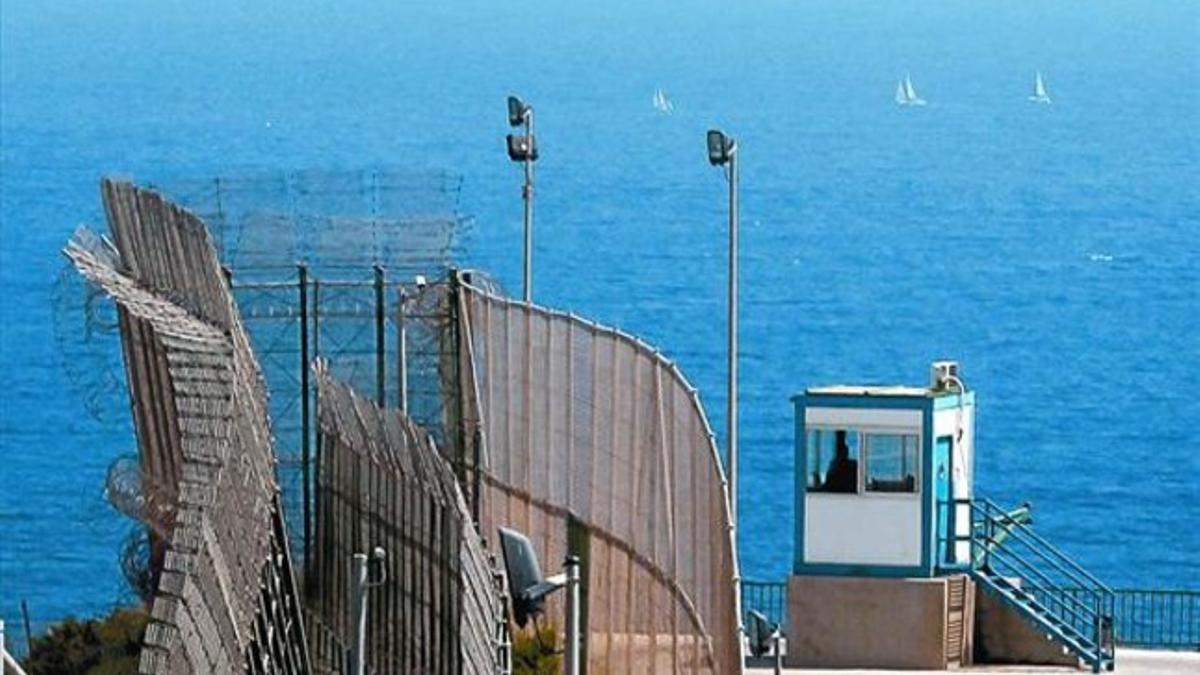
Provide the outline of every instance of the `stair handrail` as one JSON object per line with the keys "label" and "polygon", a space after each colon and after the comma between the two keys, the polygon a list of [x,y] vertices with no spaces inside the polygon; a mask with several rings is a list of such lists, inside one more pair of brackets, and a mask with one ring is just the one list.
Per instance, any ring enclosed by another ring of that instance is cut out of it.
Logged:
{"label": "stair handrail", "polygon": [[[947,500],[956,505],[967,503],[969,516],[970,566],[982,574],[990,570],[992,557],[1019,577],[1045,584],[1018,587],[1000,572],[983,574],[983,578],[998,588],[1008,587],[1013,598],[1025,605],[1031,619],[1049,625],[1057,625],[1061,639],[1075,643],[1093,665],[1093,671],[1098,672],[1104,661],[1115,658],[1113,620],[1115,608],[1115,594],[1112,589],[1022,521],[1014,517],[987,498]],[[1074,586],[1065,586],[1056,582],[1016,548],[1018,543],[1031,551]],[[1056,604],[1060,620],[1052,624],[1034,608],[1038,605],[1044,606],[1046,612],[1053,612]],[[982,546],[983,556],[976,557],[976,546]],[[953,533],[954,542],[962,541],[962,535]],[[998,529],[1004,537],[997,537]]]}
{"label": "stair handrail", "polygon": [[[977,510],[991,525],[1001,527],[1014,541],[1019,541],[1044,560],[1061,572],[1082,591],[1096,596],[1090,599],[1098,605],[1104,605],[1104,612],[1097,612],[1097,617],[1101,616],[1111,620],[1116,596],[1111,589],[1085,570],[1059,549],[1048,542],[1026,525],[1011,518],[993,502],[983,499],[980,509],[975,509],[975,504],[971,503],[973,510]],[[1053,560],[1034,544],[1046,546],[1060,559]],[[1043,590],[1061,591],[1053,581],[1041,575],[1048,583],[1049,588]],[[1033,543],[1022,539],[1026,534],[1033,539]],[[990,555],[996,548],[992,548],[984,555]],[[1070,567],[1064,567],[1062,562],[1068,563]],[[1002,516],[997,519],[996,512]],[[1020,554],[1013,550],[1015,556]],[[997,540],[997,548],[1001,544]],[[1094,583],[1088,585],[1089,580]]]}
{"label": "stair handrail", "polygon": [[[1026,592],[1041,591],[1065,613],[1070,613],[1073,622],[1085,622],[1089,624],[1104,616],[1096,610],[1097,591],[1084,585],[1073,588],[1081,594],[1087,594],[1089,602],[1073,593],[1068,592],[1018,552],[1005,549],[1002,540],[995,537],[995,530],[985,527],[985,523],[1000,526],[1007,534],[1013,532],[1004,525],[1016,522],[1008,512],[1002,512],[1001,517],[996,517],[979,507],[975,507],[969,499],[954,499],[952,503],[972,505],[974,511],[986,518],[986,522],[976,523],[972,518],[970,531],[966,536],[954,532],[946,538],[958,542],[966,540],[971,543],[971,568],[979,568],[975,548],[981,548],[984,554],[981,558],[985,561],[994,554],[1001,563],[1013,569],[1019,576],[1036,577],[1044,584],[1020,589]],[[1056,565],[1074,581],[1079,582],[1069,572]],[[1031,548],[1030,542],[1021,542]]]}
{"label": "stair handrail", "polygon": [[[1035,574],[1048,582],[1049,588],[1039,589],[1058,594],[1059,598],[1069,599],[1074,605],[1078,606],[1079,610],[1074,609],[1061,599],[1056,601],[1064,613],[1071,613],[1073,626],[1076,621],[1084,622],[1088,625],[1101,615],[1087,603],[1069,593],[1062,593],[1063,589],[1054,587],[1052,581],[1031,564],[1022,561],[1028,572]],[[1008,553],[1001,550],[995,550],[991,552],[1003,561],[1005,557],[1008,557]],[[1027,592],[1030,590],[1013,585],[1015,590]],[[1015,568],[1021,567],[1010,563],[1006,563]],[[1026,574],[1026,570],[1022,569],[1022,574]]]}
{"label": "stair handrail", "polygon": [[[996,526],[1003,528],[1013,541],[1018,541],[1023,544],[1038,557],[1063,574],[1072,582],[1076,584],[1083,590],[1096,593],[1103,593],[1102,589],[1091,587],[1070,568],[1063,565],[1061,561],[1049,555],[1044,551],[1027,541],[1021,539],[1028,531],[1014,528],[1012,522],[997,522],[993,520]],[[990,536],[989,540],[997,546],[989,550],[993,553],[1003,549],[1001,542],[992,540]],[[1050,586],[1058,586],[1052,579],[1042,575]],[[1014,550],[1011,554],[1021,556],[1018,552]]]}
{"label": "stair handrail", "polygon": [[[1052,551],[1100,590],[1109,595],[1113,594],[1112,589],[1080,565],[1069,556],[1042,536],[1037,534],[1030,526],[1012,520],[1013,525],[1017,527],[1022,533],[1027,534],[1036,541]],[[991,500],[985,497],[975,500],[982,503],[992,510],[1002,512],[1002,509]]]}

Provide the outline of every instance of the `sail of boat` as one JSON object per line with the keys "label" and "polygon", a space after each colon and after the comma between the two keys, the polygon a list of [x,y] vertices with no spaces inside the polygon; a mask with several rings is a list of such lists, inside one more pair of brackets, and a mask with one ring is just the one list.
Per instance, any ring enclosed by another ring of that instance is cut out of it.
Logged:
{"label": "sail of boat", "polygon": [[657,88],[653,98],[653,104],[656,110],[665,113],[669,113],[673,111],[673,105],[661,88]]}
{"label": "sail of boat", "polygon": [[898,83],[895,98],[897,104],[904,105],[917,105],[915,106],[925,105],[926,102],[918,96],[912,83],[910,76],[906,74],[905,78]]}
{"label": "sail of boat", "polygon": [[1034,94],[1029,97],[1031,101],[1049,104],[1051,100],[1046,89],[1043,79],[1039,70],[1036,74],[1034,90]]}

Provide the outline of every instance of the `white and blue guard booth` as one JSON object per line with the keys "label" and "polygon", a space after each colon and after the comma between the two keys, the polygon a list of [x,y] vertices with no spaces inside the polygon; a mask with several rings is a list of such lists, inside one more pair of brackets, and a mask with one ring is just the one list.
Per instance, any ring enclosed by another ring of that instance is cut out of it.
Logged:
{"label": "white and blue guard booth", "polygon": [[794,574],[870,577],[932,577],[942,572],[958,571],[969,562],[970,499],[973,493],[974,457],[973,449],[974,393],[967,392],[955,375],[957,364],[937,363],[928,388],[901,386],[827,386],[810,388],[793,399],[796,418],[796,502]]}

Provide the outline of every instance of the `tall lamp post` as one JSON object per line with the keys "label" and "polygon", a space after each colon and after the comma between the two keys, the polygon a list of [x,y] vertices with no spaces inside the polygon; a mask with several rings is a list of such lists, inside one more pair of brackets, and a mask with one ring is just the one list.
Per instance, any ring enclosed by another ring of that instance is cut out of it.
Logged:
{"label": "tall lamp post", "polygon": [[731,518],[736,529],[738,508],[738,166],[736,141],[718,130],[708,130],[707,135],[707,144],[709,163],[714,166],[728,166],[727,175],[729,190],[729,268],[728,291],[728,342],[727,357],[728,361],[727,402],[727,456]]}
{"label": "tall lamp post", "polygon": [[533,107],[514,96],[508,96],[508,120],[511,128],[524,125],[524,135],[507,134],[506,139],[508,155],[512,161],[524,163],[524,182],[522,192],[524,207],[524,285],[523,298],[525,303],[532,303],[532,210],[533,188],[533,163],[539,158],[533,131]]}

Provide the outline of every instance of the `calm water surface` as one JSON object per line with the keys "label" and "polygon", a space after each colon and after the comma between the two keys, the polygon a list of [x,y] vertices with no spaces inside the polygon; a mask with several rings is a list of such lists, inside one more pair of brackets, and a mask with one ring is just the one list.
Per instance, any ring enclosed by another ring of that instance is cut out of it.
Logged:
{"label": "calm water surface", "polygon": [[[88,415],[65,375],[52,322],[52,286],[64,263],[57,252],[80,221],[100,222],[97,177],[113,171],[149,180],[165,175],[400,165],[448,169],[463,175],[462,209],[477,219],[465,248],[470,263],[489,269],[511,289],[519,289],[519,175],[503,156],[504,97],[515,90],[536,104],[543,159],[538,163],[536,298],[640,334],[678,360],[701,392],[715,428],[724,428],[724,182],[704,159],[703,132],[718,124],[739,138],[743,155],[743,566],[749,578],[781,578],[792,556],[792,394],[809,384],[837,381],[922,383],[932,358],[956,357],[980,398],[978,490],[1002,502],[1033,501],[1038,528],[1114,585],[1200,586],[1200,218],[1200,9],[1194,2],[920,3],[759,2],[737,9],[716,2],[610,3],[567,10],[555,3],[254,3],[221,2],[187,11],[154,3],[5,2],[0,10],[2,217],[0,332],[5,376],[0,403],[0,615],[12,622],[24,597],[38,625],[67,613],[92,614],[124,598],[115,555],[130,526],[105,505],[100,490],[108,463],[135,447],[127,421],[100,423]],[[903,110],[892,103],[895,81],[908,71],[929,106]],[[1054,105],[1028,103],[1035,70],[1044,72]],[[676,114],[659,116],[650,103],[658,85],[669,91]]]}

